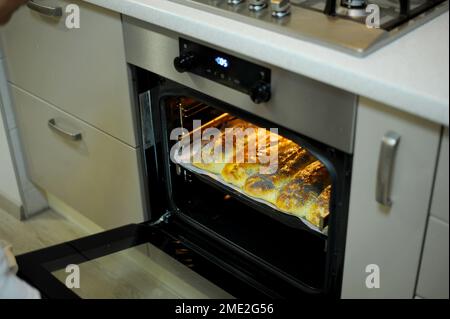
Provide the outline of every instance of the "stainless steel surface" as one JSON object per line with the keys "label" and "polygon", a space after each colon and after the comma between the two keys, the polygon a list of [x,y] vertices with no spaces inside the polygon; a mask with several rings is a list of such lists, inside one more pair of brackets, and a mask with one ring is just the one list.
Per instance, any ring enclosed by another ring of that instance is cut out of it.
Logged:
{"label": "stainless steel surface", "polygon": [[171,62],[179,55],[179,44],[178,39],[180,35],[129,17],[124,17],[124,33],[127,61],[130,63],[220,100],[226,102],[255,115],[264,118],[278,126],[284,127],[348,153],[352,153],[353,149],[354,132],[357,103],[357,96],[345,91],[261,62],[219,47],[214,48],[222,51],[272,69],[272,86],[273,94],[271,99],[268,103],[254,104],[247,95],[217,83],[189,73],[178,73]]}
{"label": "stainless steel surface", "polygon": [[[329,17],[320,12],[305,9],[298,6],[291,5],[291,14],[281,19],[277,19],[272,16],[270,8],[256,13],[248,10],[245,3],[235,6],[229,6],[226,1],[215,1],[213,6],[210,0],[171,0],[171,1],[186,5],[213,13],[266,29],[313,42],[323,44],[351,52],[361,53],[369,49],[372,44],[388,36],[386,31],[378,29],[369,29],[363,25],[352,21],[333,17]],[[341,32],[342,28],[348,31],[345,33]],[[352,33],[352,37],[347,35]]]}
{"label": "stainless steel surface", "polygon": [[40,4],[37,3],[33,1],[29,1],[27,4],[27,7],[41,14],[53,17],[62,17],[63,13],[62,7],[52,7]]}
{"label": "stainless steel surface", "polygon": [[392,206],[391,191],[391,186],[395,160],[396,155],[401,136],[395,132],[389,131],[385,135],[382,139],[378,165],[377,179],[376,192],[376,201],[382,205],[390,207]]}
{"label": "stainless steel surface", "polygon": [[[348,17],[354,17],[354,19],[326,15],[322,12],[325,5],[323,1],[314,6],[314,11],[301,6],[306,1],[316,2],[318,0],[293,0],[290,10],[291,14],[281,18],[273,17],[271,7],[255,12],[248,9],[248,2],[243,2],[237,5],[231,6],[224,0],[168,0],[245,23],[292,37],[302,39],[349,53],[353,55],[364,56],[372,52],[403,35],[420,26],[424,23],[448,10],[448,1],[441,4],[429,10],[401,25],[389,31],[379,28],[370,28],[365,25],[365,17],[361,10],[338,7],[338,14]],[[397,4],[396,0],[376,0],[383,3],[384,8],[385,3]],[[389,14],[398,12],[399,8],[397,7],[389,11]],[[385,23],[383,16],[380,23]]]}
{"label": "stainless steel surface", "polygon": [[66,130],[58,126],[55,119],[50,119],[48,122],[48,126],[53,130],[59,134],[73,141],[80,141],[82,138],[82,134],[80,133],[75,133],[69,132]]}
{"label": "stainless steel surface", "polygon": [[151,109],[151,92],[147,91],[139,95],[139,103],[141,118],[140,117],[141,122],[142,140],[143,138],[144,149],[148,148],[155,145],[155,140],[154,131],[152,126],[153,120]]}

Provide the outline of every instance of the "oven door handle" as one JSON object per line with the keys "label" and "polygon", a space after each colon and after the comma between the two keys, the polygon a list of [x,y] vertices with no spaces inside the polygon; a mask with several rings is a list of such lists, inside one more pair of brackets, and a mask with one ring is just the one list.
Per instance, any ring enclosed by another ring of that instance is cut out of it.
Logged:
{"label": "oven door handle", "polygon": [[392,179],[394,171],[394,167],[396,155],[401,136],[395,132],[389,131],[383,136],[381,146],[378,165],[377,179],[376,192],[376,198],[377,202],[384,206],[391,207],[392,205],[391,193],[392,183]]}

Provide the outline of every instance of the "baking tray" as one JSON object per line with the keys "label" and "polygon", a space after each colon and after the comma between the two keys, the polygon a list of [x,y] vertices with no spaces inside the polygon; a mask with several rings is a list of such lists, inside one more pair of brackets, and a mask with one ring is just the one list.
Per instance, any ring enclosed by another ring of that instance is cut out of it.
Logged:
{"label": "baking tray", "polygon": [[321,222],[322,227],[319,227],[311,223],[307,220],[303,218],[281,210],[273,204],[265,200],[253,197],[244,192],[242,189],[225,181],[221,175],[215,174],[201,169],[185,161],[174,161],[174,164],[178,165],[196,176],[201,180],[210,184],[233,196],[242,202],[275,219],[290,227],[305,230],[305,229],[321,236],[327,236],[329,214]]}

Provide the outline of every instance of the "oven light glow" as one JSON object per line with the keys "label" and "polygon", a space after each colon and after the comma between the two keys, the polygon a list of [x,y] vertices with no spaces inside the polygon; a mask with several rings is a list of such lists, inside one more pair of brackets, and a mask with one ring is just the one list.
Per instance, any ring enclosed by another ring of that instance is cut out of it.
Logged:
{"label": "oven light glow", "polygon": [[229,67],[229,63],[228,59],[227,59],[219,56],[215,58],[215,60],[216,64],[224,68],[228,68]]}

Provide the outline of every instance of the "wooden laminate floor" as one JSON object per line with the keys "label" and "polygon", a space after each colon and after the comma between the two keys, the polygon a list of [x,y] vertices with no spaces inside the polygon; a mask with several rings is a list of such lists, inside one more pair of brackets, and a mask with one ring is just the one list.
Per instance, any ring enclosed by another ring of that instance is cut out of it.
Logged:
{"label": "wooden laminate floor", "polygon": [[[73,290],[80,296],[84,298],[203,298],[230,298],[230,295],[151,245],[132,249],[80,264],[80,288]],[[23,222],[17,220],[0,209],[0,238],[12,244],[16,255],[21,254],[85,236],[90,234],[79,225],[61,215],[50,210]],[[64,268],[54,273],[55,277],[64,282],[67,275]]]}
{"label": "wooden laminate floor", "polygon": [[0,238],[7,241],[13,245],[14,253],[18,255],[35,250],[47,247],[67,241],[89,235],[89,233],[80,226],[70,221],[64,217],[50,210],[37,215],[26,221],[19,221],[7,213],[0,209]]}

